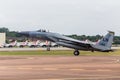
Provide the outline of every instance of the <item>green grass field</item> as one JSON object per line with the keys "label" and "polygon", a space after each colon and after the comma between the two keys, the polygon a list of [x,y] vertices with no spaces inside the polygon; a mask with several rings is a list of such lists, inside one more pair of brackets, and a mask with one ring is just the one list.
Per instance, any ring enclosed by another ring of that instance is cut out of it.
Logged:
{"label": "green grass field", "polygon": [[[58,51],[60,50],[54,51],[56,50],[50,51],[44,51],[40,50],[42,51],[12,51],[0,52],[0,55],[53,55],[51,56],[59,55],[68,55],[66,56],[70,55],[68,56],[74,56],[73,53],[73,51],[71,50],[66,50],[60,51],[62,50]],[[120,50],[117,50],[113,52],[96,52],[84,51],[80,51],[80,55],[85,56],[83,55],[92,56],[120,56]]]}

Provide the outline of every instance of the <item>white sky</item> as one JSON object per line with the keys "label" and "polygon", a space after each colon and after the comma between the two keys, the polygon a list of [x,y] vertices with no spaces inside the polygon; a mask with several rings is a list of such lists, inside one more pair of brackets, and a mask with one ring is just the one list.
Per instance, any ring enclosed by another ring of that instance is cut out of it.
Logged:
{"label": "white sky", "polygon": [[47,29],[53,32],[57,32],[63,34],[74,34],[83,35],[81,34],[90,35],[94,35],[99,34],[103,35],[107,33],[107,30],[110,30],[115,31],[116,35],[120,35],[120,0],[0,0],[0,27],[6,27],[13,31],[29,31],[41,29]]}

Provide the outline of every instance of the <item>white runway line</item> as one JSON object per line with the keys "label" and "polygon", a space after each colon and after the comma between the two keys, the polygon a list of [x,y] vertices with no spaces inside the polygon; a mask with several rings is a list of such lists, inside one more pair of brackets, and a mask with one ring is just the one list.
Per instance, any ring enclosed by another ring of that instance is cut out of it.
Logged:
{"label": "white runway line", "polygon": [[0,69],[4,70],[2,69],[8,69],[8,67],[2,66],[0,66]]}
{"label": "white runway line", "polygon": [[28,57],[27,59],[28,59],[32,60],[36,58],[32,57]]}

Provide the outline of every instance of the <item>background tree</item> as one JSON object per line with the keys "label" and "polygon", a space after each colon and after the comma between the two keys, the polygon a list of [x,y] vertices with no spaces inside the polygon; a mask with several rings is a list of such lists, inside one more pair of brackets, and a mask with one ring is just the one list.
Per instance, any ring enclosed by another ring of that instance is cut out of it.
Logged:
{"label": "background tree", "polygon": [[9,31],[9,29],[4,27],[2,27],[1,29],[0,27],[0,32],[3,33],[3,32],[8,33]]}

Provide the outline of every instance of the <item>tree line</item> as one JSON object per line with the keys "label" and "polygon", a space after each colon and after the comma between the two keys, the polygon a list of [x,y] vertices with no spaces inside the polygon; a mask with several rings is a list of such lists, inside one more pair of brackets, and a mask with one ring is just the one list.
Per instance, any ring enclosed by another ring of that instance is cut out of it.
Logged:
{"label": "tree line", "polygon": [[[78,40],[84,40],[82,41],[89,40],[93,42],[96,42],[104,36],[98,35],[93,36],[79,35],[75,34],[73,35],[64,35]],[[26,39],[25,36],[19,35],[17,31],[11,31],[7,28],[3,27],[1,28],[0,29],[0,33],[4,33],[2,32],[6,33],[7,40],[8,39],[13,39],[11,38],[15,39],[22,38],[22,39]],[[113,44],[120,44],[120,36],[115,36],[114,39]],[[39,30],[38,29],[38,31],[39,31]]]}

